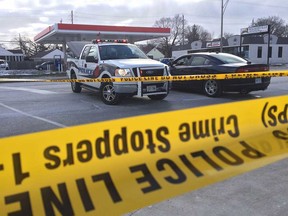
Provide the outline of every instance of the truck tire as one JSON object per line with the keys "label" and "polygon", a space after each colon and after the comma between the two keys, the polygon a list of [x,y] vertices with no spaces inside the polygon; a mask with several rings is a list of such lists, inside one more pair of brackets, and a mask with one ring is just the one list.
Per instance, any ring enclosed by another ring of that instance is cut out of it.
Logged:
{"label": "truck tire", "polygon": [[162,100],[167,97],[168,94],[160,94],[158,95],[148,95],[148,97],[152,100]]}
{"label": "truck tire", "polygon": [[121,96],[120,95],[116,93],[114,88],[113,83],[109,82],[111,83],[102,83],[100,87],[100,95],[101,99],[105,104],[110,105],[114,105],[118,104],[121,100]]}
{"label": "truck tire", "polygon": [[[80,83],[76,82],[71,82],[71,88],[74,93],[80,93],[82,89]],[[76,75],[74,74],[76,73],[72,73],[71,75],[71,79],[77,79]]]}

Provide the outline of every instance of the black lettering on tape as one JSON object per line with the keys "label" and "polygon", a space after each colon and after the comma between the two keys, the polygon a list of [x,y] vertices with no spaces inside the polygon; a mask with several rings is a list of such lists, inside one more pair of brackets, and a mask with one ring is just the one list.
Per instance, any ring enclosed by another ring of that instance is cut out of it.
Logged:
{"label": "black lettering on tape", "polygon": [[196,158],[197,157],[201,157],[212,167],[216,170],[219,171],[223,170],[223,168],[214,161],[203,151],[197,151],[199,152],[195,152],[191,153],[192,157]]}
{"label": "black lettering on tape", "polygon": [[9,204],[17,202],[21,203],[20,204],[20,209],[21,210],[8,213],[8,216],[33,216],[29,192],[25,192],[17,194],[8,196],[5,197],[5,204]]}
{"label": "black lettering on tape", "polygon": [[[218,146],[213,148],[213,152],[218,158],[224,162],[229,165],[236,166],[240,165],[244,163],[244,160],[231,151],[225,147],[221,146]],[[228,155],[229,157],[225,156]]]}
{"label": "black lettering on tape", "polygon": [[146,193],[153,192],[153,191],[161,189],[161,187],[154,177],[153,176],[148,168],[146,164],[141,164],[139,165],[138,165],[130,167],[130,172],[134,173],[136,172],[140,172],[144,175],[136,179],[137,183],[139,184],[143,183],[147,183],[150,185],[141,189],[144,194]]}
{"label": "black lettering on tape", "polygon": [[91,160],[93,156],[92,143],[88,140],[84,140],[80,141],[77,145],[77,149],[79,149],[83,151],[78,151],[77,154],[78,160],[83,163],[86,162],[90,161]]}
{"label": "black lettering on tape", "polygon": [[45,167],[48,169],[53,169],[58,168],[61,164],[61,160],[58,156],[53,154],[54,153],[60,152],[60,148],[57,146],[49,146],[51,147],[47,147],[44,151],[44,158],[45,158],[52,161],[51,163],[45,163]]}
{"label": "black lettering on tape", "polygon": [[266,155],[255,149],[250,146],[244,141],[240,141],[240,144],[244,147],[246,148],[243,151],[242,149],[242,154],[249,158],[256,159],[261,158],[266,156]]}
{"label": "black lettering on tape", "polygon": [[278,130],[276,130],[272,132],[274,136],[275,137],[282,140],[287,140],[288,142],[288,129],[287,127],[287,132],[282,131]]}
{"label": "black lettering on tape", "polygon": [[[164,152],[169,152],[171,148],[171,146],[169,140],[170,139],[165,138],[165,136],[164,135],[169,135],[169,129],[166,127],[160,127],[156,132],[156,136],[158,141],[162,142],[164,144],[163,146],[159,146],[158,148],[160,151],[166,153]],[[163,133],[165,134],[163,135],[161,134]]]}
{"label": "black lettering on tape", "polygon": [[121,130],[121,134],[116,134],[114,137],[114,150],[117,156],[118,155],[127,154],[128,152],[127,134],[127,129],[126,127],[122,127]]}
{"label": "black lettering on tape", "polygon": [[[278,125],[279,124],[287,124],[288,122],[288,104],[285,104],[283,108],[283,109],[275,105],[268,107],[269,102],[266,102],[263,108],[262,113],[261,119],[263,124],[266,128],[269,126],[274,127]],[[267,116],[267,120],[266,118]]]}
{"label": "black lettering on tape", "polygon": [[109,130],[104,130],[104,137],[97,138],[95,143],[96,147],[96,154],[99,159],[102,159],[106,157],[111,157],[111,153],[109,137]]}
{"label": "black lettering on tape", "polygon": [[88,189],[84,179],[83,178],[81,179],[77,179],[76,182],[77,186],[81,199],[83,205],[86,212],[90,211],[95,210],[95,208],[90,195],[88,191]]}
{"label": "black lettering on tape", "polygon": [[174,172],[176,174],[176,178],[175,178],[171,176],[166,176],[165,179],[170,183],[175,184],[179,184],[185,182],[187,178],[185,174],[182,171],[172,160],[168,159],[160,159],[162,160],[158,160],[156,164],[157,168],[159,171],[163,171],[165,170],[165,166],[169,166]]}
{"label": "black lettering on tape", "polygon": [[228,117],[226,121],[227,125],[233,124],[232,125],[232,130],[227,130],[228,133],[231,137],[236,138],[240,136],[240,133],[238,123],[238,119],[236,115],[232,115]]}
{"label": "black lettering on tape", "polygon": [[180,155],[179,157],[184,164],[196,177],[200,177],[203,176],[203,173],[194,166],[188,159],[185,155]]}
{"label": "black lettering on tape", "polygon": [[131,136],[130,140],[132,149],[135,151],[141,151],[144,147],[144,138],[142,133],[140,132],[142,131],[136,131],[132,133]]}
{"label": "black lettering on tape", "polygon": [[155,149],[156,145],[153,141],[153,134],[152,130],[148,129],[147,131],[146,129],[146,133],[148,136],[148,143],[147,147],[150,151],[151,154],[155,153]]}
{"label": "black lettering on tape", "polygon": [[45,215],[54,216],[56,215],[53,206],[56,207],[59,212],[63,215],[74,215],[74,211],[72,207],[67,188],[65,183],[61,183],[57,185],[58,191],[60,195],[60,200],[54,192],[51,187],[45,187],[41,188],[41,193],[45,214]]}
{"label": "black lettering on tape", "polygon": [[112,199],[114,203],[122,201],[122,199],[114,183],[110,174],[110,173],[106,172],[108,173],[104,173],[92,176],[92,178],[93,182],[104,181],[105,186],[108,191],[110,196]]}
{"label": "black lettering on tape", "polygon": [[72,143],[68,143],[66,146],[66,154],[67,152],[66,156],[67,155],[66,159],[63,160],[63,166],[72,165],[74,164],[73,150],[73,146]]}
{"label": "black lettering on tape", "polygon": [[191,124],[191,129],[189,124],[187,123],[182,123],[179,127],[179,137],[181,141],[185,142],[190,141],[191,138],[194,138],[195,140],[207,138],[213,136],[213,137],[215,141],[219,141],[219,137],[220,135],[228,133],[228,135],[234,138],[239,137],[240,135],[237,116],[235,115],[231,115],[227,117],[221,117],[218,121],[215,118],[202,120],[198,121],[193,121]]}
{"label": "black lettering on tape", "polygon": [[21,183],[24,179],[29,177],[30,175],[30,173],[28,172],[23,172],[22,169],[21,161],[21,157],[20,153],[14,153],[12,156],[13,160],[14,174],[15,180],[15,184],[17,185],[21,184]]}

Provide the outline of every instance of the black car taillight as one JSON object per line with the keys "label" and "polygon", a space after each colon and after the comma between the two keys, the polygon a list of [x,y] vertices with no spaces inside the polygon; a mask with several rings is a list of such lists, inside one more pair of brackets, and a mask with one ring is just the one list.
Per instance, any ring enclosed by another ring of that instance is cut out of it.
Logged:
{"label": "black car taillight", "polygon": [[267,66],[259,66],[257,67],[241,67],[236,70],[237,73],[252,72],[256,72],[269,71],[269,67]]}

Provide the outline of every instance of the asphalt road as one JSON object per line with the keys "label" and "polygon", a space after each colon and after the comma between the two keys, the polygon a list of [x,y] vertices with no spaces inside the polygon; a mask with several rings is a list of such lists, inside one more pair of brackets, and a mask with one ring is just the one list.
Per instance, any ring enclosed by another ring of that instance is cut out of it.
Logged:
{"label": "asphalt road", "polygon": [[[116,106],[110,106],[103,104],[100,100],[99,93],[91,92],[85,90],[80,94],[72,93],[69,83],[0,83],[0,138],[58,128],[108,120],[141,115],[217,104],[248,100],[255,100],[272,96],[283,95],[287,95],[288,91],[288,77],[272,78],[272,82],[267,91],[253,92],[247,95],[244,95],[228,93],[219,98],[209,98],[203,95],[189,92],[171,91],[170,95],[163,101],[152,101],[147,98],[139,98],[135,97],[126,99],[120,104]],[[252,215],[254,216],[287,215],[288,209],[288,160],[283,160],[279,162],[240,176],[206,187],[176,198],[167,200],[161,203],[138,210],[127,214],[140,216],[145,215],[159,215],[172,216],[177,215],[181,216],[192,215],[200,216],[213,215],[218,216],[231,215],[235,216]]]}

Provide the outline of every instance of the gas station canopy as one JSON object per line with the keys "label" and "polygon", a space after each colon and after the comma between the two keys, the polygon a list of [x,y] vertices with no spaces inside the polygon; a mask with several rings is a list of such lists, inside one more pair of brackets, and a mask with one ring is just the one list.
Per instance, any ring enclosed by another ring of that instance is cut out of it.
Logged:
{"label": "gas station canopy", "polygon": [[57,23],[45,29],[34,37],[34,41],[38,43],[47,44],[65,44],[70,41],[89,41],[100,38],[103,39],[128,39],[129,42],[132,43],[139,41],[148,40],[157,38],[162,37],[166,37],[170,35],[170,28],[146,27],[117,26],[94,25],[72,24],[67,24]]}

